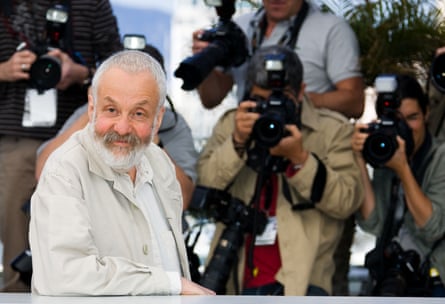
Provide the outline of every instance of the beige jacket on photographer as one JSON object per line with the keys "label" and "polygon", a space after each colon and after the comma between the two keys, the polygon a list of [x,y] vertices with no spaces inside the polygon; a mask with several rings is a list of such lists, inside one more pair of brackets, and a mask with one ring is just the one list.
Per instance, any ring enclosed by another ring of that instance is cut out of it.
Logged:
{"label": "beige jacket on photographer", "polygon": [[[279,247],[282,265],[276,276],[277,281],[284,285],[285,295],[305,295],[308,285],[312,284],[322,288],[331,293],[331,281],[334,270],[333,254],[342,234],[344,220],[357,210],[363,199],[363,187],[359,171],[351,147],[352,126],[341,114],[328,110],[315,108],[306,98],[302,105],[302,126],[303,146],[309,151],[316,154],[326,168],[327,174],[326,184],[321,200],[313,210],[293,211],[290,204],[283,194],[281,181],[279,177],[278,197],[276,214],[277,218]],[[241,159],[235,151],[232,140],[235,110],[232,110],[223,115],[216,125],[198,161],[198,184],[223,190],[232,182],[230,193],[244,202],[249,203],[254,193],[257,174],[246,165],[246,152]],[[316,158],[311,153],[302,169],[296,174],[287,180],[294,204],[308,203],[318,165]],[[243,282],[245,248],[241,248],[239,255],[238,275],[239,283]],[[214,237],[211,251],[214,249],[223,229],[223,225],[219,224]],[[228,282],[227,289],[229,294],[234,293],[233,282]]]}

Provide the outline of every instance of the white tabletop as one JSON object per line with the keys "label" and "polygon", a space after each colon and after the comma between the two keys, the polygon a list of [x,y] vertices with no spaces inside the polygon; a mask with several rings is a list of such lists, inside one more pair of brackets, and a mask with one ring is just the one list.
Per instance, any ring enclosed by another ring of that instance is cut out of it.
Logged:
{"label": "white tabletop", "polygon": [[436,303],[445,303],[444,298],[396,298],[374,297],[292,297],[288,296],[284,297],[272,296],[124,296],[102,297],[49,297],[37,296],[29,294],[9,293],[0,293],[0,303],[27,303],[50,304],[133,304],[208,304],[299,304],[343,304],[347,303],[356,304],[365,303],[370,304],[389,303],[393,304]]}

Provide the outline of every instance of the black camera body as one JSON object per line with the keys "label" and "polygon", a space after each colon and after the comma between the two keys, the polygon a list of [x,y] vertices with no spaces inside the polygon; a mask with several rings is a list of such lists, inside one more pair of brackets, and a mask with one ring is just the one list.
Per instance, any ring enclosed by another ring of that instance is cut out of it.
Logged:
{"label": "black camera body", "polygon": [[257,100],[257,104],[255,108],[251,109],[252,112],[256,112],[261,114],[257,121],[255,123],[251,135],[257,144],[269,148],[278,144],[281,139],[286,136],[287,133],[285,129],[285,124],[296,124],[297,122],[296,118],[297,108],[295,102],[284,95],[281,90],[275,90],[267,100]]}
{"label": "black camera body", "polygon": [[210,29],[204,32],[199,39],[210,42],[209,46],[200,52],[187,58],[181,62],[179,67],[175,70],[174,75],[179,78],[183,79],[182,89],[187,90],[193,90],[203,81],[212,70],[216,66],[228,67],[241,65],[246,59],[248,55],[247,40],[242,30],[230,19],[235,12],[235,0],[221,0],[211,4],[216,7],[215,8],[219,17],[218,23]]}
{"label": "black camera body", "polygon": [[285,62],[284,54],[270,54],[265,57],[264,63],[267,74],[267,81],[266,88],[272,90],[271,94],[267,99],[263,100],[253,97],[249,98],[256,101],[256,106],[249,111],[261,113],[254,125],[249,139],[255,142],[254,147],[248,150],[248,156],[247,165],[257,172],[269,171],[272,172],[280,172],[284,171],[289,161],[282,158],[269,155],[268,149],[277,145],[283,137],[288,136],[288,131],[284,128],[288,124],[294,124],[301,128],[301,122],[299,118],[300,109],[300,104],[291,99],[284,94],[284,90],[288,82],[284,68]]}
{"label": "black camera body", "polygon": [[365,160],[373,167],[382,167],[385,163],[391,159],[398,147],[397,136],[401,136],[405,141],[406,154],[410,156],[414,148],[414,143],[412,135],[412,131],[405,121],[399,117],[397,110],[399,108],[401,100],[397,95],[397,77],[394,75],[382,75],[376,78],[375,86],[378,94],[376,105],[376,110],[379,120],[369,124],[367,129],[362,129],[361,132],[370,133],[364,144],[362,153]]}
{"label": "black camera body", "polygon": [[44,91],[55,87],[61,78],[61,63],[59,59],[53,56],[47,55],[47,52],[52,49],[46,45],[40,45],[33,48],[32,50],[38,57],[32,65],[31,65],[29,73],[30,73],[30,85],[34,88],[40,93],[44,92]]}
{"label": "black camera body", "polygon": [[241,247],[244,241],[244,234],[248,232],[255,234],[259,234],[263,232],[267,223],[267,217],[264,213],[244,204],[241,200],[233,197],[227,192],[221,190],[200,186],[196,186],[189,209],[199,211],[205,211],[208,217],[213,217],[216,221],[220,221],[226,225],[214,251],[211,259],[206,267],[199,283],[204,286],[214,291],[218,294],[225,294],[226,290],[226,285],[233,265],[238,261],[238,251]]}
{"label": "black camera body", "polygon": [[30,66],[30,86],[36,88],[39,93],[55,87],[60,80],[61,76],[61,63],[59,59],[55,57],[47,55],[50,50],[56,48],[65,49],[64,41],[63,40],[68,20],[68,9],[63,5],[57,4],[50,8],[49,8],[46,14],[46,39],[43,41],[39,41],[29,47],[38,57],[34,63]]}
{"label": "black camera body", "polygon": [[373,167],[380,167],[390,160],[398,148],[397,135],[399,135],[406,141],[406,151],[408,155],[413,151],[412,131],[403,120],[383,117],[378,121],[369,124],[367,129],[361,131],[369,133],[369,135],[364,143],[363,154],[364,159]]}
{"label": "black camera body", "polygon": [[295,101],[287,97],[284,93],[285,88],[288,82],[285,70],[285,59],[283,54],[268,54],[264,60],[264,66],[267,73],[267,88],[273,91],[267,100],[260,100],[256,99],[258,105],[250,111],[261,113],[261,115],[255,123],[252,131],[251,138],[260,146],[267,148],[277,145],[282,138],[287,135],[285,128],[285,124],[293,124],[300,125],[297,118],[297,114],[299,110]]}
{"label": "black camera body", "polygon": [[425,296],[428,292],[427,283],[428,279],[421,266],[419,254],[414,250],[403,250],[397,241],[392,241],[384,248],[382,257],[374,250],[367,254],[365,262],[366,267],[370,270],[371,275],[375,281],[375,286],[373,291],[373,295],[378,296],[393,296],[397,297],[408,296]]}

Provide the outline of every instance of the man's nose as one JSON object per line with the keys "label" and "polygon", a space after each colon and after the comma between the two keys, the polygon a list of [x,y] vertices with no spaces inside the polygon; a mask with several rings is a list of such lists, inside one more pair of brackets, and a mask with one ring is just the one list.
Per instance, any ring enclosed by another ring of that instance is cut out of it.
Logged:
{"label": "man's nose", "polygon": [[125,135],[131,132],[131,125],[128,117],[121,115],[123,116],[120,116],[114,125],[114,129],[117,133],[121,135]]}

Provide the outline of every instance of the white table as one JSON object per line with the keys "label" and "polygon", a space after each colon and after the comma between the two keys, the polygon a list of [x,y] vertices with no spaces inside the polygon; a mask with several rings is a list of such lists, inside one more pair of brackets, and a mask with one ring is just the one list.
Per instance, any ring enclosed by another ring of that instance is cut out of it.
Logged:
{"label": "white table", "polygon": [[246,304],[318,304],[346,304],[344,303],[359,304],[363,303],[370,304],[377,304],[382,303],[389,304],[404,304],[445,303],[445,299],[441,298],[397,298],[375,297],[293,297],[263,296],[165,296],[134,296],[100,297],[49,297],[37,296],[26,293],[0,293],[0,303],[6,303],[10,304],[15,303],[52,304],[150,304]]}

